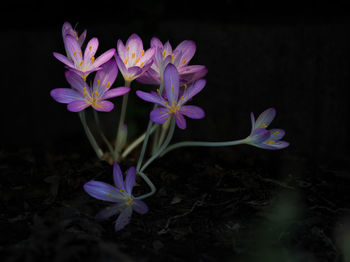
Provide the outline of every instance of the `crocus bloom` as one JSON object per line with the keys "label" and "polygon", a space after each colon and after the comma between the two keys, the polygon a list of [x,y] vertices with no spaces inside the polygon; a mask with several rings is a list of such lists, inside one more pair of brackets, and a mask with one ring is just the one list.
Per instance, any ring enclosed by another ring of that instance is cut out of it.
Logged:
{"label": "crocus bloom", "polygon": [[131,82],[140,76],[146,71],[148,70],[153,62],[152,58],[154,54],[155,49],[151,48],[146,51],[143,48],[143,44],[141,38],[136,34],[132,34],[127,41],[125,47],[123,43],[120,38],[117,43],[117,49],[118,55],[115,55],[116,60],[119,68],[123,76],[125,81]]}
{"label": "crocus bloom", "polygon": [[282,149],[289,146],[289,142],[279,140],[285,135],[285,131],[281,129],[274,129],[268,130],[266,129],[272,121],[276,114],[276,110],[273,108],[269,108],[259,115],[258,119],[255,121],[254,113],[251,113],[251,120],[252,126],[251,133],[246,139],[246,143],[260,148],[274,150]]}
{"label": "crocus bloom", "polygon": [[100,66],[105,63],[112,58],[116,50],[113,48],[105,52],[97,58],[95,60],[95,54],[98,48],[99,43],[97,38],[93,38],[89,41],[83,55],[82,52],[81,47],[78,41],[75,37],[70,34],[67,34],[64,39],[65,46],[68,54],[68,57],[58,53],[54,52],[53,54],[58,60],[62,62],[66,65],[68,69],[76,73],[82,77],[85,82],[88,75],[92,72],[100,70],[101,68]]}
{"label": "crocus bloom", "polygon": [[[86,36],[87,30],[84,30],[82,34],[79,36],[78,37],[78,33],[74,30],[69,22],[65,22],[62,27],[62,33],[63,39],[65,42],[65,37],[68,35],[75,37],[78,42],[79,45],[82,46],[85,40]],[[68,55],[68,52],[67,53]]]}
{"label": "crocus bloom", "polygon": [[127,172],[126,177],[124,182],[123,178],[123,174],[119,166],[115,161],[113,168],[113,177],[115,186],[103,182],[97,181],[91,181],[87,182],[84,186],[84,190],[91,196],[97,199],[114,203],[116,203],[111,206],[109,206],[99,212],[96,216],[97,219],[106,219],[110,217],[119,213],[119,215],[115,223],[115,230],[118,231],[122,229],[129,223],[133,210],[140,214],[144,214],[148,212],[148,207],[143,201],[135,199],[132,194],[132,190],[135,183],[136,171],[136,167],[130,167]]}
{"label": "crocus bloom", "polygon": [[174,115],[176,122],[177,126],[181,129],[186,129],[186,121],[184,116],[195,119],[202,119],[205,115],[204,111],[200,107],[189,105],[184,104],[203,89],[206,83],[204,79],[197,80],[194,84],[188,87],[185,84],[185,89],[182,95],[179,95],[179,74],[175,66],[169,63],[164,72],[164,85],[166,97],[161,95],[158,89],[156,94],[156,92],[147,93],[142,91],[136,91],[136,94],[142,99],[146,101],[154,103],[162,106],[151,111],[150,115],[150,119],[154,122],[160,124],[164,123],[171,115]]}
{"label": "crocus bloom", "polygon": [[167,42],[163,45],[161,41],[158,38],[154,37],[151,40],[151,47],[156,48],[155,54],[153,58],[154,63],[152,65],[150,69],[136,80],[144,84],[148,84],[159,85],[162,79],[164,70],[169,63],[172,63],[177,69],[180,75],[180,84],[188,83],[186,84],[192,83],[197,80],[202,78],[206,75],[208,71],[205,66],[201,65],[188,65],[190,61],[193,57],[196,50],[196,46],[194,42],[189,40],[182,41],[173,51],[169,42]]}
{"label": "crocus bloom", "polygon": [[58,102],[68,104],[68,110],[74,112],[79,112],[90,106],[92,106],[95,110],[108,112],[112,110],[114,106],[112,102],[105,100],[107,99],[123,95],[130,91],[130,87],[121,87],[110,89],[116,78],[118,73],[118,69],[114,60],[112,59],[104,64],[101,70],[96,73],[94,81],[91,87],[78,75],[71,71],[67,71],[65,74],[66,79],[73,89],[69,88],[63,88],[53,89],[50,93],[53,98]]}

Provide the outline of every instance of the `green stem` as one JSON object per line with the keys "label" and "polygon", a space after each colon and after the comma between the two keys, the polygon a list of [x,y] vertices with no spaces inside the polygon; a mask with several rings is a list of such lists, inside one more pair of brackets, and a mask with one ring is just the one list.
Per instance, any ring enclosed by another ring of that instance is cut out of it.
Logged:
{"label": "green stem", "polygon": [[[123,126],[125,119],[127,106],[128,98],[129,93],[128,95],[128,93],[123,96],[121,111],[118,127],[117,132],[115,143],[114,156],[114,160],[119,159],[119,156],[123,145],[119,145],[119,143],[118,143],[120,140],[121,130]],[[131,83],[130,81],[125,80],[125,85],[126,87],[130,87]]]}
{"label": "green stem", "polygon": [[169,144],[173,136],[175,128],[175,121],[173,117],[171,120],[170,129],[167,137],[163,144],[155,154],[149,159],[147,161],[140,170],[140,172],[142,172],[158,157],[165,149]]}
{"label": "green stem", "polygon": [[95,151],[99,159],[102,159],[103,155],[103,152],[98,145],[90,130],[87,125],[86,120],[85,114],[85,110],[82,111],[78,113],[78,114],[80,118],[81,122],[83,126],[87,137],[91,145]]}
{"label": "green stem", "polygon": [[182,147],[195,146],[214,147],[231,146],[235,145],[244,144],[246,143],[246,139],[243,139],[239,140],[230,141],[220,142],[211,142],[191,141],[186,141],[177,143],[170,146],[163,152],[162,152],[161,156],[162,156],[171,151],[178,148]]}
{"label": "green stem", "polygon": [[147,175],[142,172],[138,172],[139,175],[143,178],[150,188],[151,190],[151,192],[144,194],[138,197],[135,197],[135,199],[141,200],[146,198],[152,195],[156,192],[156,188],[152,182],[147,176]]}
{"label": "green stem", "polygon": [[95,110],[93,110],[93,112],[97,128],[101,137],[106,144],[111,154],[113,154],[113,148],[104,134],[101,127],[100,122],[98,115],[98,112]]}

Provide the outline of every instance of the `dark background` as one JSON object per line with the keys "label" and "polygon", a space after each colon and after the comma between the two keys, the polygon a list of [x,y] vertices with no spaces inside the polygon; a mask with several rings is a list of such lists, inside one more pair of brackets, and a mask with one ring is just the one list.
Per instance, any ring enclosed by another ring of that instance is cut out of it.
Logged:
{"label": "dark background", "polygon": [[[185,39],[195,40],[198,49],[191,64],[202,64],[208,67],[207,87],[193,100],[193,104],[199,105],[205,109],[207,116],[204,120],[189,120],[187,131],[177,131],[175,140],[189,139],[214,141],[240,139],[247,136],[250,130],[250,112],[259,113],[272,106],[277,109],[277,116],[271,127],[286,129],[285,139],[292,144],[287,150],[317,160],[346,160],[349,156],[348,121],[349,101],[350,22],[347,10],[342,2],[327,4],[277,4],[257,4],[251,1],[241,3],[233,1],[214,2],[195,4],[189,1],[165,2],[149,1],[137,2],[94,3],[52,2],[44,4],[37,2],[21,5],[12,5],[3,12],[1,32],[1,80],[2,97],[1,110],[1,147],[12,149],[27,147],[37,148],[41,150],[54,151],[59,148],[70,151],[72,147],[76,150],[88,143],[76,115],[66,110],[65,105],[57,103],[48,95],[51,89],[67,86],[64,77],[64,65],[52,56],[53,51],[64,53],[61,31],[62,24],[68,20],[80,33],[87,28],[87,41],[92,37],[98,37],[100,42],[98,54],[116,46],[118,38],[125,42],[132,33],[137,33],[143,40],[146,49],[152,36],[156,36],[164,42],[169,40],[174,47]],[[131,127],[145,128],[147,122],[142,118],[148,113],[149,105],[135,98],[135,90],[140,86],[134,81],[130,104],[140,109],[130,109],[128,117]],[[113,138],[117,114],[115,110],[114,113],[101,115],[108,137]],[[116,83],[122,85],[122,78],[120,74]],[[119,109],[121,99],[114,99]]]}

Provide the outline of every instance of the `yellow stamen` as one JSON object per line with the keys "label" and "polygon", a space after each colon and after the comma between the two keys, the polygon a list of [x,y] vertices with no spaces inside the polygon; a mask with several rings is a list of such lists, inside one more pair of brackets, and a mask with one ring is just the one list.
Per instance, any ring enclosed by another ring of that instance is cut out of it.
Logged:
{"label": "yellow stamen", "polygon": [[93,56],[92,55],[91,62],[92,64],[95,60],[95,57]]}
{"label": "yellow stamen", "polygon": [[78,52],[80,56],[82,55],[81,51],[79,50]]}
{"label": "yellow stamen", "polygon": [[82,59],[79,65],[81,66],[83,64],[83,60]]}
{"label": "yellow stamen", "polygon": [[185,58],[183,61],[183,64],[185,64],[187,60]]}
{"label": "yellow stamen", "polygon": [[280,132],[278,131],[277,131],[272,134],[275,135],[276,135]]}
{"label": "yellow stamen", "polygon": [[100,80],[97,80],[98,84],[99,87],[100,85]]}
{"label": "yellow stamen", "polygon": [[262,128],[266,128],[267,126],[264,122],[261,126]]}
{"label": "yellow stamen", "polygon": [[73,54],[73,56],[75,56],[77,52],[76,49]]}
{"label": "yellow stamen", "polygon": [[164,57],[166,53],[165,49],[162,53],[163,58]]}
{"label": "yellow stamen", "polygon": [[125,192],[125,190],[124,189],[120,189],[120,192]]}
{"label": "yellow stamen", "polygon": [[141,56],[144,56],[145,50],[142,50],[142,52]]}
{"label": "yellow stamen", "polygon": [[106,86],[107,90],[110,86],[110,82],[107,82]]}
{"label": "yellow stamen", "polygon": [[130,47],[128,45],[126,50],[129,51]]}
{"label": "yellow stamen", "polygon": [[174,100],[173,103],[176,107],[177,103],[176,100],[175,102]]}
{"label": "yellow stamen", "polygon": [[85,90],[83,96],[84,94],[84,98],[87,94],[87,92]]}
{"label": "yellow stamen", "polygon": [[96,96],[100,96],[99,95],[98,91],[95,91]]}
{"label": "yellow stamen", "polygon": [[184,95],[179,99],[182,100],[184,99]]}
{"label": "yellow stamen", "polygon": [[83,92],[86,92],[86,87],[84,87],[83,90]]}
{"label": "yellow stamen", "polygon": [[133,51],[132,56],[132,58],[135,58],[135,53]]}
{"label": "yellow stamen", "polygon": [[159,95],[160,91],[160,90],[158,89],[156,90]]}
{"label": "yellow stamen", "polygon": [[113,195],[110,193],[108,193],[107,196],[111,197]]}
{"label": "yellow stamen", "polygon": [[92,48],[91,44],[89,47],[89,50],[93,49]]}
{"label": "yellow stamen", "polygon": [[187,87],[187,84],[184,84],[184,88],[187,89],[188,85]]}
{"label": "yellow stamen", "polygon": [[165,102],[164,105],[167,106],[168,104],[169,103]]}
{"label": "yellow stamen", "polygon": [[135,61],[135,63],[138,63],[140,59],[140,57],[137,57]]}
{"label": "yellow stamen", "polygon": [[144,62],[143,62],[140,64],[140,68],[142,68],[144,66]]}
{"label": "yellow stamen", "polygon": [[173,60],[174,58],[174,54],[173,52],[171,56],[172,58]]}
{"label": "yellow stamen", "polygon": [[172,84],[171,88],[174,93],[174,86]]}
{"label": "yellow stamen", "polygon": [[125,64],[127,64],[128,60],[128,58],[125,58],[124,63]]}
{"label": "yellow stamen", "polygon": [[271,140],[266,143],[268,144],[274,144],[276,142],[272,140]]}
{"label": "yellow stamen", "polygon": [[84,75],[83,78],[84,81],[86,81],[87,75]]}

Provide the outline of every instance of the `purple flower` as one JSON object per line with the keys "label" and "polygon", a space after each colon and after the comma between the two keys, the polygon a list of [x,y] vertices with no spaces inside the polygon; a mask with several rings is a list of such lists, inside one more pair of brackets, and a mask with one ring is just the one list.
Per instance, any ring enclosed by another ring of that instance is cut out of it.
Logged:
{"label": "purple flower", "polygon": [[182,95],[179,95],[180,90],[179,85],[179,74],[176,68],[173,64],[168,64],[164,71],[164,85],[166,97],[161,95],[159,89],[156,94],[156,92],[147,93],[142,91],[136,91],[136,94],[142,99],[146,101],[154,103],[162,106],[151,111],[150,115],[150,119],[154,122],[160,124],[164,123],[171,115],[174,115],[177,125],[181,129],[186,129],[186,121],[184,117],[185,116],[195,119],[202,119],[205,115],[204,111],[200,107],[189,105],[184,104],[203,89],[206,83],[204,79],[197,80],[194,84],[188,87],[185,84],[185,89]]}
{"label": "purple flower", "polygon": [[88,43],[83,55],[79,41],[80,40],[70,34],[66,34],[64,37],[64,41],[67,53],[67,57],[61,54],[54,52],[53,54],[58,60],[62,62],[66,65],[68,69],[74,72],[80,76],[85,81],[88,75],[92,72],[100,70],[101,68],[100,66],[105,63],[112,58],[116,50],[113,48],[105,52],[97,58],[95,60],[95,55],[98,48],[99,43],[97,38],[92,38]]}
{"label": "purple flower", "polygon": [[110,89],[116,78],[118,73],[118,69],[114,60],[112,59],[104,64],[101,70],[96,73],[94,81],[91,87],[78,75],[71,71],[67,71],[65,74],[66,79],[73,89],[69,88],[63,88],[53,89],[50,93],[53,98],[58,102],[68,104],[68,110],[74,112],[79,112],[90,106],[92,106],[95,110],[108,112],[114,108],[114,103],[105,100],[107,99],[123,95],[130,91],[130,87],[121,87]]}
{"label": "purple flower", "polygon": [[206,75],[208,71],[205,66],[201,65],[188,65],[190,61],[194,55],[196,50],[196,46],[194,42],[189,40],[182,41],[173,51],[169,42],[167,42],[163,45],[161,41],[158,38],[154,37],[151,40],[151,47],[155,48],[155,54],[153,58],[153,63],[150,69],[136,80],[144,84],[148,84],[159,85],[160,83],[165,69],[168,64],[171,63],[176,67],[180,75],[180,84],[188,83],[186,84],[192,83],[197,80],[202,78]]}
{"label": "purple flower", "polygon": [[276,115],[276,111],[274,108],[270,108],[261,113],[256,121],[253,113],[251,113],[251,117],[252,127],[251,134],[246,139],[246,143],[260,148],[274,150],[282,149],[289,146],[289,142],[279,140],[285,135],[285,131],[282,129],[274,129],[268,130],[266,129],[272,121]]}
{"label": "purple flower", "polygon": [[[62,27],[62,32],[63,40],[65,40],[65,38],[67,35],[71,35],[71,36],[75,37],[78,42],[79,45],[82,46],[85,40],[87,32],[87,30],[84,30],[82,34],[79,36],[78,37],[78,33],[74,30],[69,22],[65,22]],[[67,53],[68,55],[68,52]]]}
{"label": "purple flower", "polygon": [[136,167],[130,167],[127,172],[126,177],[124,182],[123,178],[123,174],[119,166],[115,161],[113,168],[113,176],[115,187],[109,184],[103,182],[97,181],[91,181],[87,182],[84,186],[84,190],[91,196],[97,199],[114,203],[116,203],[112,205],[107,207],[99,212],[96,216],[97,219],[106,219],[114,215],[119,214],[118,218],[115,222],[115,230],[118,231],[122,229],[129,223],[133,210],[140,214],[144,214],[148,212],[148,207],[143,201],[135,199],[132,194],[132,190],[134,186],[135,182],[136,174]]}
{"label": "purple flower", "polygon": [[153,62],[152,58],[154,54],[155,49],[151,48],[146,51],[143,48],[143,44],[141,38],[136,34],[132,34],[127,41],[125,47],[123,43],[119,38],[117,43],[117,47],[118,55],[115,55],[116,60],[119,68],[124,78],[124,80],[130,82],[142,75],[146,71],[149,69]]}

